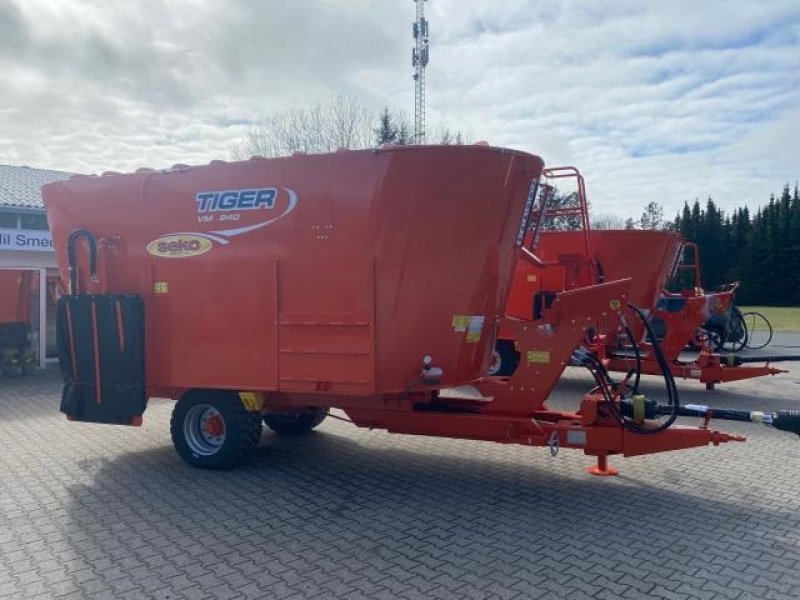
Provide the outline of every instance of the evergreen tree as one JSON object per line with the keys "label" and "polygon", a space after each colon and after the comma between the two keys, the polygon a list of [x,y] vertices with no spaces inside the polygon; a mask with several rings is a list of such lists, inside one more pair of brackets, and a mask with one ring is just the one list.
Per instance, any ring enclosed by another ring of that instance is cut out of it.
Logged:
{"label": "evergreen tree", "polygon": [[398,137],[398,130],[394,123],[394,119],[387,106],[380,115],[379,120],[379,126],[375,129],[376,143],[379,146],[385,144],[395,144]]}
{"label": "evergreen tree", "polygon": [[692,207],[690,220],[685,235],[689,241],[695,241],[700,237],[701,219],[701,212],[699,200],[697,198]]}
{"label": "evergreen tree", "polygon": [[658,230],[664,228],[664,211],[662,206],[658,203],[654,201],[650,201],[646,206],[640,218],[639,223],[641,229],[646,230]]}
{"label": "evergreen tree", "polygon": [[776,246],[775,253],[776,262],[775,267],[775,289],[777,300],[783,303],[792,296],[793,279],[797,276],[797,271],[793,269],[793,262],[791,232],[791,205],[792,197],[790,188],[787,183],[779,200],[776,204],[775,239]]}
{"label": "evergreen tree", "polygon": [[[578,192],[574,192],[564,193],[559,191],[558,188],[554,188],[548,199],[548,209],[559,209],[576,208],[580,206],[580,197]],[[576,230],[581,228],[581,218],[576,216],[565,216],[548,216],[541,226],[545,230],[557,231]]]}
{"label": "evergreen tree", "polygon": [[701,228],[703,233],[698,242],[703,270],[703,278],[716,285],[723,283],[726,267],[724,263],[726,259],[724,241],[722,214],[717,208],[713,200],[709,197],[706,204],[706,209],[702,215]]}
{"label": "evergreen tree", "polygon": [[752,215],[747,207],[738,208],[729,215],[718,208],[710,197],[703,208],[697,199],[692,206],[687,201],[671,225],[688,240],[697,243],[701,259],[703,283],[707,289],[713,289],[724,283],[739,281],[741,285],[737,292],[737,304],[800,305],[800,191],[798,184],[793,189],[787,184],[779,197],[770,196],[768,203]]}
{"label": "evergreen tree", "polygon": [[397,136],[394,144],[401,145],[409,145],[413,144],[414,138],[413,134],[410,130],[409,124],[403,119],[397,129]]}
{"label": "evergreen tree", "polygon": [[679,219],[676,219],[676,225],[675,229],[687,239],[692,239],[696,236],[690,235],[690,230],[692,223],[692,216],[688,202],[685,202]]}
{"label": "evergreen tree", "polygon": [[800,305],[800,275],[800,191],[796,182],[790,205],[789,241],[787,245],[790,251],[790,264],[789,271],[792,275],[789,279],[788,289],[789,299],[788,304],[792,306],[796,306]]}

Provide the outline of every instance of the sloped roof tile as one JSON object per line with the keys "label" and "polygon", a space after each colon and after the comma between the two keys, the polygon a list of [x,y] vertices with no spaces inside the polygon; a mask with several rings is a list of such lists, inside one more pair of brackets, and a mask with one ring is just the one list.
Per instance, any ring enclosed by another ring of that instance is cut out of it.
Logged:
{"label": "sloped roof tile", "polygon": [[68,172],[40,169],[23,166],[0,165],[0,208],[14,208],[37,209],[43,208],[43,202],[41,194],[42,185],[51,182],[70,178],[73,174]]}

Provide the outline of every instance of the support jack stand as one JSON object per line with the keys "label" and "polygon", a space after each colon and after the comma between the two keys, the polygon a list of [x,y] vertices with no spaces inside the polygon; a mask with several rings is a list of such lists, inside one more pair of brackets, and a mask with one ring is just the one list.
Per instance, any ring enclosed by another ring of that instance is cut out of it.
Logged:
{"label": "support jack stand", "polygon": [[593,475],[600,476],[615,476],[619,473],[618,469],[608,466],[607,455],[599,455],[597,458],[597,464],[586,469],[587,472]]}

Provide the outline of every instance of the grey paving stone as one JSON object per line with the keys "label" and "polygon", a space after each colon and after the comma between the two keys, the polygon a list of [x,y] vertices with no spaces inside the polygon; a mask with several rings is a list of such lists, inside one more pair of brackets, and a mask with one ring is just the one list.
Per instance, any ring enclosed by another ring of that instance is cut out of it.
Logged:
{"label": "grey paving stone", "polygon": [[[60,384],[57,373],[48,372],[17,379],[0,379],[0,435],[5,444],[0,463],[0,598],[129,598],[163,600],[202,598],[520,598],[625,598],[702,599],[793,598],[800,592],[800,449],[796,437],[744,424],[715,424],[720,429],[748,435],[749,442],[613,461],[623,474],[615,479],[592,478],[583,472],[591,459],[565,449],[553,460],[546,450],[371,432],[331,419],[308,437],[285,441],[265,432],[252,463],[229,473],[195,471],[182,463],[172,450],[168,430],[171,402],[153,400],[139,429],[68,423],[58,411]],[[680,382],[682,402],[765,409],[798,408],[800,364],[790,374],[761,381],[730,384],[711,394],[692,382]],[[579,372],[569,372],[556,391],[552,404],[571,407],[590,384]],[[658,397],[660,384],[656,378],[644,378],[645,393]]]}

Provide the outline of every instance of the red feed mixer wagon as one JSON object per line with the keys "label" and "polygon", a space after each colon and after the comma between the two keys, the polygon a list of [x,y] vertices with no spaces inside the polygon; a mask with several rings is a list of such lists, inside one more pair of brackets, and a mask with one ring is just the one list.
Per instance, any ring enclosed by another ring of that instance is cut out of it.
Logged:
{"label": "red feed mixer wagon", "polygon": [[15,323],[23,323],[27,325],[30,321],[30,295],[32,287],[32,271],[14,269],[0,270],[0,326]]}
{"label": "red feed mixer wagon", "polygon": [[[553,183],[560,179],[575,179],[577,191],[569,207],[559,206],[554,200],[554,186],[546,184],[536,206],[533,229],[527,234],[526,242],[541,259],[542,264],[518,263],[506,313],[521,318],[536,317],[541,308],[556,292],[626,277],[632,278],[628,302],[642,309],[654,331],[648,333],[644,322],[636,317],[628,321],[629,328],[594,340],[592,346],[605,361],[608,370],[625,373],[634,370],[641,374],[661,375],[663,370],[652,341],[655,336],[660,342],[661,350],[674,377],[699,380],[710,390],[718,383],[777,374],[787,372],[768,365],[768,361],[796,360],[800,357],[745,357],[721,354],[717,349],[719,345],[709,336],[697,336],[712,315],[726,315],[733,302],[734,285],[719,291],[707,292],[697,285],[674,294],[664,291],[667,283],[683,269],[699,270],[694,247],[695,263],[682,263],[688,245],[678,233],[667,231],[608,230],[590,230],[583,176],[572,166],[544,170],[547,181]],[[501,330],[490,373],[507,376],[515,369],[520,356],[512,336]],[[696,358],[688,360],[681,356],[689,342],[694,342],[701,350]],[[571,230],[557,229],[566,224]],[[694,277],[699,283],[699,272]]]}
{"label": "red feed mixer wagon", "polygon": [[[715,389],[716,384],[784,373],[788,371],[771,366],[770,362],[800,360],[799,356],[743,356],[722,352],[724,333],[707,330],[705,326],[713,317],[723,323],[727,322],[734,302],[735,284],[726,285],[720,290],[708,291],[697,285],[672,293],[665,290],[664,280],[659,296],[650,313],[650,321],[669,364],[674,377],[699,380],[709,390]],[[619,268],[624,255],[633,248],[626,249],[624,240],[634,232],[625,231],[593,231],[597,244],[599,261],[608,266],[607,276],[616,277],[627,270]],[[659,374],[651,338],[638,323],[634,333],[638,337],[641,357],[641,373]],[[630,350],[630,345],[617,340],[617,347],[607,349],[610,369],[623,372],[634,367],[635,359]],[[681,238],[676,245],[675,260],[664,272],[666,280],[674,280],[684,265],[682,261],[688,247],[695,247]],[[700,351],[695,358],[685,358],[681,355],[690,343]]]}
{"label": "red feed mixer wagon", "polygon": [[[579,354],[598,379],[598,387],[578,401],[575,412],[551,410],[546,398],[588,331],[615,331],[630,280],[608,282],[556,294],[539,321],[502,316],[517,263],[540,261],[523,244],[543,167],[540,157],[488,146],[418,146],[247,161],[78,178],[46,185],[43,191],[62,276],[70,287],[58,303],[59,355],[65,383],[60,409],[73,421],[138,425],[151,396],[177,399],[170,427],[176,450],[189,464],[204,468],[229,468],[245,460],[258,442],[263,422],[279,434],[297,435],[318,426],[330,407],[341,408],[355,425],[397,432],[543,446],[576,448],[597,459],[596,473],[609,474],[608,455],[637,455],[744,439],[707,428],[708,410],[624,396],[611,388],[590,353]],[[500,378],[484,375],[500,327],[512,331],[525,358],[513,376]],[[714,411],[716,417],[763,422],[783,430],[800,432],[800,412]],[[673,425],[678,415],[705,415],[700,427]]]}
{"label": "red feed mixer wagon", "polygon": [[0,371],[7,376],[24,372],[35,363],[35,355],[31,349],[30,335],[31,325],[31,306],[35,283],[33,271],[27,270],[9,269],[0,271]]}

